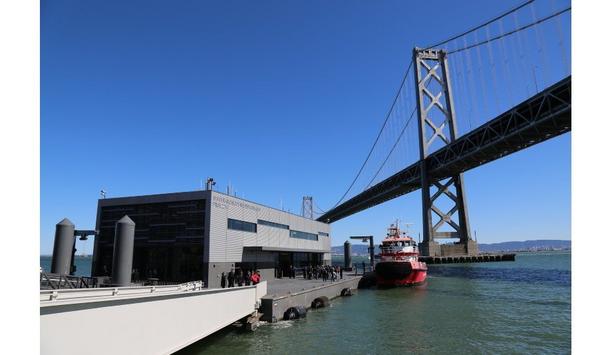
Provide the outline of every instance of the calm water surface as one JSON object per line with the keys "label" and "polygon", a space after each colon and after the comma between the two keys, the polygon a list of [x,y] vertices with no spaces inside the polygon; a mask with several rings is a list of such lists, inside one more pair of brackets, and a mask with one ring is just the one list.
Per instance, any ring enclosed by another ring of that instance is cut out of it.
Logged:
{"label": "calm water surface", "polygon": [[[76,268],[75,275],[78,276],[91,276],[92,256],[75,256],[75,264]],[[45,272],[50,272],[51,268],[51,256],[40,256],[40,266]]]}
{"label": "calm water surface", "polygon": [[427,285],[417,288],[403,288],[384,290],[359,290],[356,296],[334,300],[329,308],[309,311],[306,319],[265,324],[252,334],[228,328],[185,349],[180,353],[187,354],[390,354],[408,353],[473,354],[521,353],[554,354],[569,353],[571,344],[570,321],[571,284],[570,269],[571,253],[533,253],[517,255],[515,262],[431,266]]}
{"label": "calm water surface", "polygon": [[[264,324],[255,333],[246,333],[229,327],[185,349],[182,354],[260,354],[264,353],[283,354],[396,354],[409,352],[450,354],[507,353],[561,354],[570,352],[570,298],[571,294],[570,253],[531,253],[518,255],[515,262],[431,266],[427,285],[417,288],[403,288],[384,290],[359,290],[356,296],[336,299],[329,308],[309,311],[305,319],[291,322],[283,321],[273,324]],[[77,257],[75,261],[78,275],[90,275],[91,257]],[[41,257],[41,267],[50,271],[50,257]]]}

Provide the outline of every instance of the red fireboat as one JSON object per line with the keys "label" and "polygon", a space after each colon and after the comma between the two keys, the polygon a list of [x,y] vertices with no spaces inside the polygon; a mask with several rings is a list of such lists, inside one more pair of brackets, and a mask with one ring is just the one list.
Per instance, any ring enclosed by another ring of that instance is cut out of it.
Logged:
{"label": "red fireboat", "polygon": [[415,286],[423,284],[426,280],[427,274],[427,264],[418,260],[419,256],[418,246],[414,240],[399,229],[398,222],[389,226],[387,237],[383,240],[381,246],[380,261],[376,264],[375,269],[377,284],[380,287],[407,286]]}

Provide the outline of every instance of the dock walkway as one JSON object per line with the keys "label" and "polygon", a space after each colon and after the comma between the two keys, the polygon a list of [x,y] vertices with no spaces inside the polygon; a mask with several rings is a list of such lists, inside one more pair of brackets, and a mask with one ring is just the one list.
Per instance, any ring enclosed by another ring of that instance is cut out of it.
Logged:
{"label": "dock walkway", "polygon": [[275,322],[284,318],[285,312],[293,308],[300,307],[304,309],[309,309],[316,303],[321,306],[327,306],[331,300],[349,291],[346,290],[356,290],[361,276],[349,275],[345,274],[343,278],[334,282],[318,280],[309,280],[301,278],[290,279],[288,278],[268,280],[267,294],[261,299],[263,315],[260,320],[271,322]]}

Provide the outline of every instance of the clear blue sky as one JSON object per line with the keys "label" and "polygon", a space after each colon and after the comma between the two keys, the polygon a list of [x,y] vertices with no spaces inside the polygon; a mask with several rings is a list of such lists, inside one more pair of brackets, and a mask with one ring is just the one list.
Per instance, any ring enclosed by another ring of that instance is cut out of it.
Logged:
{"label": "clear blue sky", "polygon": [[[41,254],[52,253],[54,225],[66,216],[82,229],[94,228],[99,190],[104,187],[109,197],[194,190],[200,188],[200,180],[212,175],[222,192],[230,180],[240,197],[278,208],[282,199],[284,207],[299,213],[302,195],[312,195],[322,209],[333,205],[348,186],[373,141],[409,61],[413,46],[425,46],[479,23],[513,6],[517,1],[467,1],[456,7],[456,1],[440,1],[434,17],[424,17],[423,2],[393,1],[263,1],[58,1],[41,1]],[[472,229],[476,229],[479,242],[534,239],[570,239],[570,134],[565,135],[464,174]],[[332,224],[333,245],[339,245],[352,234],[375,234],[379,240],[395,217],[414,224],[413,233],[421,230],[420,192],[415,192]],[[92,241],[78,243],[79,252],[92,252]]]}

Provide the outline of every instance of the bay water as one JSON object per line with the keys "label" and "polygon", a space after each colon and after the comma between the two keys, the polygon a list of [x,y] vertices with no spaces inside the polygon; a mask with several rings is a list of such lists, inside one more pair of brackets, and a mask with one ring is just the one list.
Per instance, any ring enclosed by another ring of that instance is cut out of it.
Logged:
{"label": "bay water", "polygon": [[333,300],[330,307],[309,311],[305,319],[265,324],[252,333],[229,327],[184,349],[181,354],[399,354],[413,353],[434,354],[563,354],[571,352],[571,254],[567,252],[519,253],[514,262],[503,262],[468,264],[430,265],[427,285],[412,288],[374,289],[359,290],[354,296]]}
{"label": "bay water", "polygon": [[[349,354],[391,354],[414,353],[451,354],[502,354],[517,353],[558,354],[571,353],[571,252],[518,253],[515,262],[436,265],[430,265],[427,284],[419,287],[387,289],[361,289],[354,296],[333,300],[330,307],[309,311],[306,318],[295,321],[281,321],[271,324],[265,323],[252,334],[233,327],[228,327],[182,350],[181,354]],[[76,257],[77,275],[90,276],[91,257]],[[41,267],[48,271],[50,267],[50,257],[41,257]]]}

